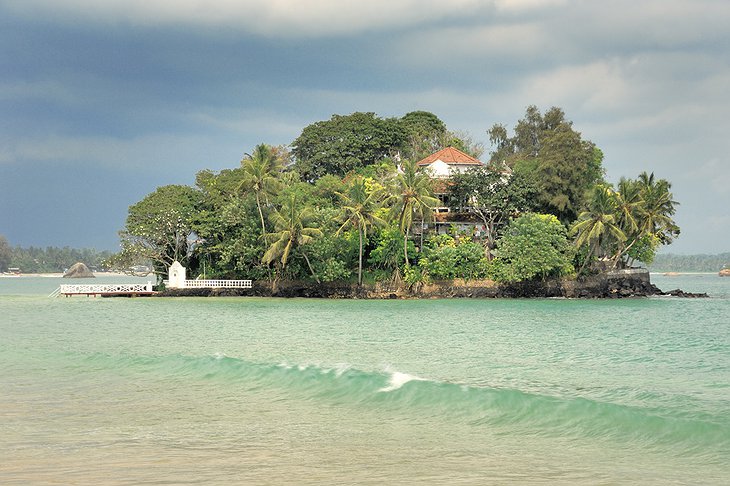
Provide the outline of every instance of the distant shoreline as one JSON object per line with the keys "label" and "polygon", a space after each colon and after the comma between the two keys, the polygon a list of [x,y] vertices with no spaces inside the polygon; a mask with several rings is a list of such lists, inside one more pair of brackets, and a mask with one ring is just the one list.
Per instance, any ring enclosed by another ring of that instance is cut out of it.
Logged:
{"label": "distant shoreline", "polygon": [[658,275],[659,276],[667,276],[669,277],[687,275],[712,275],[717,276],[719,272],[688,272],[690,271],[685,272],[663,271],[650,271],[650,275],[654,276]]}
{"label": "distant shoreline", "polygon": [[[31,277],[38,278],[63,278],[63,273],[57,272],[59,273],[22,273],[17,275],[9,274],[0,274],[0,278],[27,278]],[[95,277],[128,277],[131,276],[120,272],[96,272]]]}

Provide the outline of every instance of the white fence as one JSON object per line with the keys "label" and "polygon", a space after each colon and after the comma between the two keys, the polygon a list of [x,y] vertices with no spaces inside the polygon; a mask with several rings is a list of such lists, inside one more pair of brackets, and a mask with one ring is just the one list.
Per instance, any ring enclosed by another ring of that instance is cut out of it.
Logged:
{"label": "white fence", "polygon": [[115,294],[153,293],[152,282],[148,282],[145,284],[136,283],[128,284],[62,284],[59,288],[58,293],[65,295],[92,295]]}
{"label": "white fence", "polygon": [[[245,289],[252,288],[252,280],[204,280],[185,280],[184,288],[241,288]],[[162,282],[167,286],[169,285],[169,279]]]}

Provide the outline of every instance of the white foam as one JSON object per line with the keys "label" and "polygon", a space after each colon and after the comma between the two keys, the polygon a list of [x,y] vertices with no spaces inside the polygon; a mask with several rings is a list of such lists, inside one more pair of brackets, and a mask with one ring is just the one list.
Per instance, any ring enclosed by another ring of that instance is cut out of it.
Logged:
{"label": "white foam", "polygon": [[425,379],[414,376],[409,374],[396,371],[392,371],[391,374],[388,385],[378,390],[380,392],[388,392],[396,390],[401,388],[402,386],[411,381],[426,381]]}
{"label": "white foam", "polygon": [[352,367],[348,364],[344,363],[340,363],[336,365],[335,366],[335,376],[339,378],[342,374],[349,370]]}

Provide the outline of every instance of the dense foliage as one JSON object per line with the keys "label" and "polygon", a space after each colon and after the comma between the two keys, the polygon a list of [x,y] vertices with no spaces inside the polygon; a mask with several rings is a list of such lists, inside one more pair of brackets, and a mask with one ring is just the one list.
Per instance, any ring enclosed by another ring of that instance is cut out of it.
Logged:
{"label": "dense foliage", "polygon": [[22,273],[58,273],[63,272],[78,262],[84,262],[89,268],[100,270],[105,268],[104,261],[111,256],[111,252],[91,249],[75,249],[68,247],[59,248],[55,247],[32,247],[25,248],[19,247],[11,247],[4,236],[0,235],[0,272],[6,272],[10,268],[19,268]]}
{"label": "dense foliage", "polygon": [[450,146],[454,146],[477,157],[481,155],[481,146],[472,142],[468,136],[448,131],[444,123],[434,114],[423,111],[409,112],[401,118],[381,118],[372,113],[357,112],[349,115],[333,115],[330,120],[319,121],[305,127],[300,135],[292,144],[292,154],[296,160],[295,167],[302,180],[312,182],[327,175],[342,177],[351,172],[377,164],[386,158],[407,159],[415,162],[440,149]]}
{"label": "dense foliage", "polygon": [[555,106],[542,115],[536,106],[529,106],[524,117],[514,128],[514,135],[510,137],[505,126],[496,124],[488,131],[491,141],[496,147],[496,151],[492,154],[491,161],[495,163],[505,163],[515,171],[532,180],[537,187],[536,203],[540,204],[539,211],[554,214],[564,223],[574,220],[586,202],[586,192],[595,184],[603,180],[602,153],[592,142],[582,139],[581,134],[573,129],[572,122],[566,120],[564,112]]}
{"label": "dense foliage", "polygon": [[495,267],[494,275],[498,281],[515,282],[529,280],[537,277],[560,276],[572,273],[574,267],[571,265],[573,249],[568,240],[566,229],[554,215],[545,214],[526,213],[509,222],[503,236],[499,241],[495,251],[496,257],[493,263]]}
{"label": "dense foliage", "polygon": [[193,225],[200,203],[200,193],[191,187],[179,185],[170,185],[160,187],[141,201],[130,207],[125,227],[120,233],[122,251],[112,259],[112,264],[118,267],[128,267],[141,260],[152,261],[155,271],[160,274],[166,273],[166,269],[176,260],[189,267],[193,263],[195,243]]}
{"label": "dense foliage", "polygon": [[605,183],[594,186],[588,200],[586,209],[582,211],[570,230],[576,237],[575,243],[578,248],[587,248],[587,253],[581,268],[585,268],[593,259],[600,259],[606,262],[612,267],[631,265],[636,259],[650,265],[660,244],[669,244],[679,233],[679,229],[672,218],[676,210],[677,203],[670,192],[671,184],[663,179],[655,180],[654,174],[644,172],[635,180],[621,178],[617,190]]}
{"label": "dense foliage", "polygon": [[12,259],[12,251],[6,238],[2,235],[0,235],[0,272],[5,272],[10,268]]}
{"label": "dense foliage", "polygon": [[215,173],[205,169],[197,174],[195,187],[163,186],[130,208],[125,227],[120,233],[123,251],[110,260],[120,267],[141,259],[151,260],[161,275],[175,258],[188,267],[189,276],[265,279],[275,284],[282,279],[296,280],[370,282],[383,279],[413,287],[437,280],[490,278],[498,281],[513,282],[592,271],[601,262],[615,266],[651,261],[659,244],[668,244],[680,233],[672,219],[675,209],[669,182],[644,173],[635,180],[623,179],[615,189],[603,181],[602,152],[573,129],[561,109],[553,108],[543,114],[531,106],[510,137],[505,127],[496,124],[488,133],[495,146],[490,163],[440,181],[441,194],[447,189],[451,216],[473,222],[465,230],[454,224],[447,234],[423,231],[435,217],[434,208],[443,204],[434,196],[434,181],[415,164],[421,158],[449,144],[477,156],[480,148],[467,137],[454,135],[437,116],[427,112],[411,112],[400,118],[381,118],[372,113],[356,113],[310,124],[292,144],[293,163],[286,149],[260,144],[242,159],[240,167]]}
{"label": "dense foliage", "polygon": [[449,204],[455,211],[470,210],[477,214],[483,223],[486,231],[485,243],[487,248],[487,256],[490,257],[491,251],[495,246],[498,230],[506,224],[513,215],[536,209],[537,204],[535,200],[537,188],[534,182],[519,173],[513,173],[503,164],[492,163],[484,167],[473,169],[463,173],[455,174],[451,179]]}

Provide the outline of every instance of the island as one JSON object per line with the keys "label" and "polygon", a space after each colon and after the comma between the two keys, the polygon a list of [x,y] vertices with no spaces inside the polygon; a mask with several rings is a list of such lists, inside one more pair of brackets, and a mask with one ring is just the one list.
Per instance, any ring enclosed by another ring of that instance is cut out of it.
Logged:
{"label": "island", "polygon": [[576,130],[560,108],[552,107],[544,113],[532,105],[511,131],[497,123],[487,131],[492,147],[489,157],[482,161],[483,147],[469,136],[449,130],[441,119],[429,112],[417,111],[396,118],[382,118],[371,112],[336,116],[308,125],[289,146],[258,145],[234,167],[217,172],[202,170],[196,175],[195,186],[165,185],[130,207],[124,228],[120,231],[121,250],[107,262],[119,270],[149,264],[158,275],[160,285],[174,261],[182,263],[190,276],[205,279],[246,279],[255,282],[246,292],[261,295],[340,297],[539,296],[590,297],[620,297],[662,293],[650,284],[648,271],[635,267],[652,262],[658,248],[671,243],[681,232],[673,219],[678,203],[672,198],[671,183],[646,171],[612,185],[606,180],[602,150]]}

